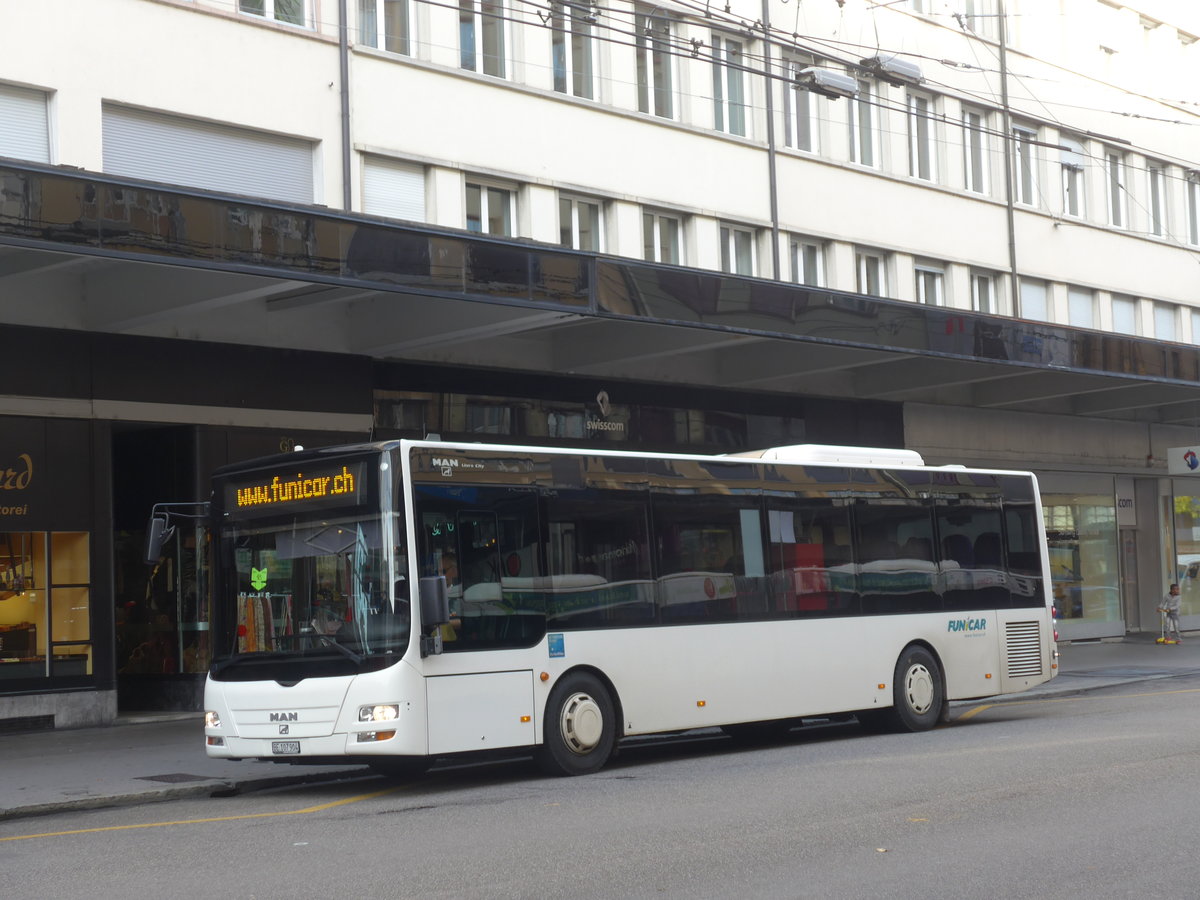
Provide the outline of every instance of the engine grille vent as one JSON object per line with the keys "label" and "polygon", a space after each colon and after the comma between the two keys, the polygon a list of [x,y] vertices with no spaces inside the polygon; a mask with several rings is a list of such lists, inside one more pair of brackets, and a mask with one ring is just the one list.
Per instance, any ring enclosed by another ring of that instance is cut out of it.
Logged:
{"label": "engine grille vent", "polygon": [[1010,622],[1005,624],[1005,645],[1008,677],[1018,677],[1039,676],[1043,674],[1043,659],[1041,649],[1041,635],[1039,623],[1035,621],[1028,622]]}

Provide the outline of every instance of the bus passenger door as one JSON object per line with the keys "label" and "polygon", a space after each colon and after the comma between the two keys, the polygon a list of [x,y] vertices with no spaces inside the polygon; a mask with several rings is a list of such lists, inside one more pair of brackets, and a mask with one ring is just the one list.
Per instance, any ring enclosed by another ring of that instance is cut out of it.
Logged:
{"label": "bus passenger door", "polygon": [[428,752],[432,755],[456,752],[533,745],[535,738],[533,671],[526,670],[511,672],[494,672],[472,675],[437,676],[426,678],[428,720]]}

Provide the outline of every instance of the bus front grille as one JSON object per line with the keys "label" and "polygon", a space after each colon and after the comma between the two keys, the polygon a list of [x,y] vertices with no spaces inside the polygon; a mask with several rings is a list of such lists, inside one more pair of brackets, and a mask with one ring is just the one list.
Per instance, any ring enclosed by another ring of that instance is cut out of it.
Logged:
{"label": "bus front grille", "polygon": [[1005,624],[1005,645],[1008,677],[1016,677],[1039,676],[1043,674],[1043,662],[1041,650],[1040,627],[1037,621],[1028,622],[1010,622]]}

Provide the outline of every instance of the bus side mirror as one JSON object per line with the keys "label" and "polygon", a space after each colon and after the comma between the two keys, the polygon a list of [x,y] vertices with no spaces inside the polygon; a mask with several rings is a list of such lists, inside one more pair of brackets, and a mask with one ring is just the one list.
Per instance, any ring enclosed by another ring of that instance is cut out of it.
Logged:
{"label": "bus side mirror", "polygon": [[439,655],[442,651],[442,640],[439,627],[450,622],[449,603],[446,580],[443,575],[421,577],[419,583],[419,606],[422,632],[421,643],[421,656]]}
{"label": "bus side mirror", "polygon": [[174,527],[168,527],[166,515],[152,515],[147,525],[147,539],[144,557],[147,565],[155,565],[161,557],[163,545],[171,538],[174,532]]}

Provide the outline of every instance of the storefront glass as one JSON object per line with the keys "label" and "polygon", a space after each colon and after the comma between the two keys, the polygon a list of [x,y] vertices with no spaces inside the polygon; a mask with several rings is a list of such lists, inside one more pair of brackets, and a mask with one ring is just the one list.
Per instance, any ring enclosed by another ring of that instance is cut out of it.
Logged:
{"label": "storefront glass", "polygon": [[1174,541],[1174,567],[1168,567],[1168,580],[1179,583],[1181,596],[1180,612],[1183,616],[1200,614],[1200,486],[1192,479],[1172,479],[1171,518]]}
{"label": "storefront glass", "polygon": [[83,532],[32,532],[0,532],[0,678],[5,680],[54,676],[92,675],[92,647],[90,629],[90,536]]}
{"label": "storefront glass", "polygon": [[[177,528],[171,540],[164,545],[162,555],[156,564],[147,568],[138,558],[132,571],[144,570],[146,581],[137,596],[125,599],[116,610],[117,668],[120,675],[156,675],[201,674],[207,671],[211,656],[209,640],[208,533],[205,527],[184,525]],[[137,533],[123,541],[130,548],[140,550],[144,543],[144,535]]]}
{"label": "storefront glass", "polygon": [[1107,476],[1054,476],[1043,480],[1042,499],[1047,536],[1054,602],[1063,625],[1064,637],[1086,637],[1123,632],[1116,511],[1113,480]]}

